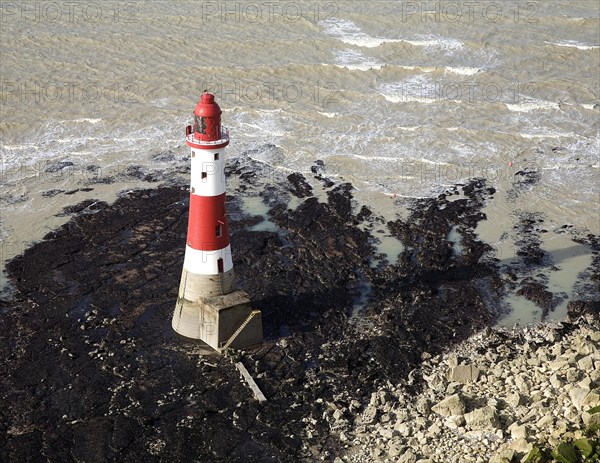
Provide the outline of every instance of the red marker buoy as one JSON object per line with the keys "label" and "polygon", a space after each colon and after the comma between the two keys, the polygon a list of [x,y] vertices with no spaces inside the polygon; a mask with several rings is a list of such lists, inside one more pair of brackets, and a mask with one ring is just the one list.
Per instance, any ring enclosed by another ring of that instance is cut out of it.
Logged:
{"label": "red marker buoy", "polygon": [[513,163],[511,162],[509,162],[508,165],[510,167],[512,167]]}

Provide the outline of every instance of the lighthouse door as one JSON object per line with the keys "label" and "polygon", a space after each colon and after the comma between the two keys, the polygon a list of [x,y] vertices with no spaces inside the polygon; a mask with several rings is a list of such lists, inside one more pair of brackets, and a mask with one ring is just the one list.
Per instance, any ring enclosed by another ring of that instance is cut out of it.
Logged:
{"label": "lighthouse door", "polygon": [[220,257],[217,261],[218,268],[218,272],[221,273],[225,272],[224,271],[224,268],[223,259],[221,258]]}

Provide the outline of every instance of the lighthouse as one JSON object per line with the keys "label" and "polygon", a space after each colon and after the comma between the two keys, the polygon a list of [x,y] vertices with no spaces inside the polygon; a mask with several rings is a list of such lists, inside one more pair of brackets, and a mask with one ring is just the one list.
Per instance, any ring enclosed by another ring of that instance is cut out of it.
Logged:
{"label": "lighthouse", "polygon": [[178,297],[172,321],[173,330],[186,337],[201,340],[220,352],[228,348],[241,348],[262,342],[262,328],[261,311],[254,309],[247,293],[236,288],[226,209],[225,151],[229,143],[229,133],[221,124],[221,111],[212,94],[204,92],[193,112],[193,125],[186,126],[186,143],[190,148],[191,172],[188,226],[183,268]]}

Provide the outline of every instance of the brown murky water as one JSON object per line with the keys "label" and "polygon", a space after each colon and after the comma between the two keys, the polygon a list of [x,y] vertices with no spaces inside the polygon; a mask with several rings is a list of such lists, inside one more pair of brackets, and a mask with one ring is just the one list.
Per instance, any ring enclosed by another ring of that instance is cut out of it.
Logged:
{"label": "brown murky water", "polygon": [[[201,90],[208,89],[216,94],[232,136],[229,157],[248,151],[274,169],[308,171],[315,159],[324,159],[328,175],[354,183],[355,197],[389,219],[404,213],[393,198],[430,196],[472,176],[485,176],[499,192],[487,209],[488,221],[479,228],[479,237],[495,245],[502,256],[513,253],[515,211],[542,211],[549,231],[543,237],[543,246],[560,260],[560,270],[551,276],[550,286],[571,296],[576,276],[590,264],[589,253],[577,251],[569,257],[572,240],[551,230],[568,223],[581,232],[600,233],[599,186],[600,5],[594,0],[529,2],[373,1],[226,2],[167,1],[63,4],[59,2],[3,2],[1,7],[0,208],[1,260],[11,258],[67,218],[55,216],[64,206],[90,198],[112,201],[121,190],[142,187],[146,182],[124,174],[134,165],[151,172],[172,172],[187,153],[182,132]],[[537,184],[515,190],[515,173],[525,170],[537,173]],[[392,256],[402,244],[385,238],[379,250]],[[109,184],[94,181],[113,176]],[[518,309],[519,300],[507,301]]]}

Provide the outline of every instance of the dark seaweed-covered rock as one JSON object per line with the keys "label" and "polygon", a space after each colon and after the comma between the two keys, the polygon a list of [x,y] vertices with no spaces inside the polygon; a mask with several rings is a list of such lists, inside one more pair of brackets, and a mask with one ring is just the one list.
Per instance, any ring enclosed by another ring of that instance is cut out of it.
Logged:
{"label": "dark seaweed-covered rock", "polygon": [[568,306],[567,305],[569,315],[574,318],[587,314],[591,314],[597,317],[600,316],[600,300],[590,300],[586,301],[578,300],[576,301],[569,301]]}
{"label": "dark seaweed-covered rock", "polygon": [[[58,216],[65,216],[80,213],[93,213],[107,206],[107,203],[98,200],[88,199],[90,200],[85,200],[78,204],[64,207],[62,211],[56,215]],[[70,194],[68,192],[64,194]]]}
{"label": "dark seaweed-covered rock", "polygon": [[[418,389],[419,375],[408,376],[420,363],[424,353],[437,354],[493,322],[496,302],[502,298],[503,280],[493,259],[486,258],[491,248],[478,240],[473,230],[484,216],[481,210],[490,193],[481,179],[463,186],[464,198],[448,201],[445,197],[414,202],[409,218],[390,222],[388,229],[406,245],[396,265],[372,267],[374,237],[356,225],[370,215],[364,208],[355,216],[351,184],[342,184],[329,191],[327,204],[310,195],[293,210],[277,197],[289,197],[289,181],[285,177],[272,189],[261,184],[261,167],[236,160],[228,165],[227,175],[240,177],[240,187],[227,196],[234,264],[239,287],[247,291],[263,313],[264,345],[236,356],[247,367],[268,400],[258,404],[230,360],[207,349],[202,343],[175,336],[170,325],[183,264],[189,195],[187,189],[174,186],[123,193],[112,205],[85,202],[64,211],[79,214],[8,264],[8,275],[17,290],[12,301],[0,302],[0,392],[0,461],[121,462],[297,462],[332,461],[343,445],[328,419],[331,403],[360,410],[368,404],[371,393],[386,384],[407,382]],[[240,209],[240,195],[254,187],[272,207],[268,213],[278,231],[251,231],[260,217],[249,216]],[[462,236],[462,253],[455,253],[447,236],[453,228]]]}
{"label": "dark seaweed-covered rock", "polygon": [[550,311],[556,307],[559,301],[551,292],[547,290],[545,285],[530,279],[527,279],[522,282],[521,288],[517,291],[517,295],[520,295],[533,302],[543,309],[542,319],[545,319]]}
{"label": "dark seaweed-covered rock", "polygon": [[312,188],[306,181],[304,177],[301,173],[291,173],[287,178],[292,186],[290,190],[296,197],[303,198],[312,195]]}
{"label": "dark seaweed-covered rock", "polygon": [[67,168],[70,167],[74,166],[74,163],[70,161],[58,161],[60,162],[53,163],[48,166],[45,170],[45,172],[50,173],[55,173]]}

